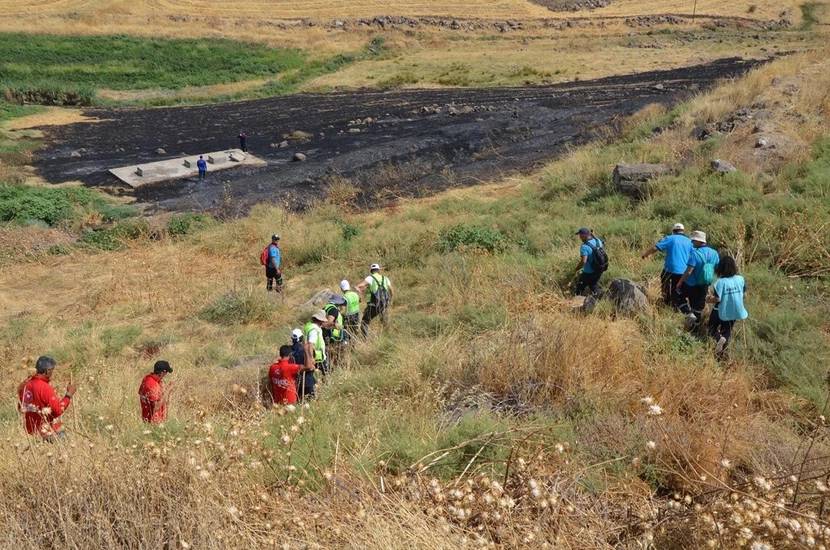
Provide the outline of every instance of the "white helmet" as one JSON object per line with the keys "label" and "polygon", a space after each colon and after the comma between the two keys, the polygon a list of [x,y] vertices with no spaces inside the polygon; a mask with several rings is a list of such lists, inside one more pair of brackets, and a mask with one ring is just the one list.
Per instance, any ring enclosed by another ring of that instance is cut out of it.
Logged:
{"label": "white helmet", "polygon": [[350,286],[349,281],[344,279],[340,283],[340,287],[343,292],[349,291],[350,290]]}
{"label": "white helmet", "polygon": [[291,333],[292,341],[299,342],[303,337],[303,333],[301,329],[297,328],[294,328]]}

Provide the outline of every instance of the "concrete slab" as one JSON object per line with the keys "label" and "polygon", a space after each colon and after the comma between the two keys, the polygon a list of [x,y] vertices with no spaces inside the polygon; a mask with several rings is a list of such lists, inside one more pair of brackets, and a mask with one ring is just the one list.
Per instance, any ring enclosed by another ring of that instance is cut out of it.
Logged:
{"label": "concrete slab", "polygon": [[[135,188],[150,184],[179,179],[194,177],[198,175],[197,163],[199,155],[180,157],[159,161],[110,169],[109,172],[131,187]],[[266,166],[266,162],[248,153],[244,153],[239,149],[230,149],[224,151],[204,153],[202,155],[208,163],[208,174],[214,171],[223,170],[243,166]]]}

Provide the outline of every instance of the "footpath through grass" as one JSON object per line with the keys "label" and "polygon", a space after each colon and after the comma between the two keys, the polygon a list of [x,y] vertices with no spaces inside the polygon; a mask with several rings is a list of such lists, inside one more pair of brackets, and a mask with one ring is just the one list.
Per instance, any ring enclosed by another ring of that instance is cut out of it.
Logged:
{"label": "footpath through grass", "polygon": [[[363,53],[338,55],[332,58],[317,58],[311,53],[293,48],[273,48],[260,44],[221,39],[154,39],[125,36],[72,36],[0,33],[0,91],[9,102],[66,105],[88,105],[98,101],[96,95],[99,90],[177,90],[187,87],[199,87],[257,79],[266,79],[266,92],[287,93],[302,81],[338,69]],[[376,41],[368,46],[376,53],[380,43]]]}

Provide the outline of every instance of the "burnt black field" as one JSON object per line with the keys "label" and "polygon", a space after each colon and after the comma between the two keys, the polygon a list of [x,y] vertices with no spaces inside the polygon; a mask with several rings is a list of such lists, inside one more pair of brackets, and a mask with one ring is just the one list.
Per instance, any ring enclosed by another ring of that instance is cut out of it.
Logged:
{"label": "burnt black field", "polygon": [[[258,202],[275,202],[300,210],[321,199],[332,180],[347,179],[361,191],[358,199],[367,207],[400,196],[422,196],[450,187],[493,180],[513,172],[530,170],[562,153],[568,146],[579,145],[615,129],[618,120],[652,103],[672,105],[714,85],[719,80],[741,75],[755,63],[732,58],[697,66],[541,87],[342,92],[327,94],[311,94],[198,106],[157,108],[89,109],[85,113],[100,121],[44,127],[45,143],[34,161],[38,172],[50,183],[78,180],[115,194],[133,196],[148,211],[208,211],[232,208],[234,214],[243,214]],[[239,131],[248,133],[248,150],[268,163],[266,167],[233,169],[209,175],[206,182],[179,180],[133,190],[106,172],[110,168],[235,147]],[[306,156],[306,162],[291,161],[298,151]]]}

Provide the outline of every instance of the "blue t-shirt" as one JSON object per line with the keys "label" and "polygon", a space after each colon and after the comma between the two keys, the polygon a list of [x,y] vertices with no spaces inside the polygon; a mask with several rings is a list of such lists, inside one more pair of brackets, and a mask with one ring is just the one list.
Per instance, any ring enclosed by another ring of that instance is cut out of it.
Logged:
{"label": "blue t-shirt", "polygon": [[206,171],[207,167],[207,162],[203,159],[199,159],[197,162],[197,167],[199,171]]}
{"label": "blue t-shirt", "polygon": [[281,255],[280,250],[278,246],[272,244],[269,247],[269,266],[279,268],[281,264]]}
{"label": "blue t-shirt", "polygon": [[713,285],[715,293],[718,297],[720,301],[715,307],[718,311],[718,316],[721,320],[726,321],[744,320],[748,317],[748,313],[744,306],[743,300],[745,291],[745,280],[740,274],[735,276],[718,279]]}
{"label": "blue t-shirt", "polygon": [[719,263],[719,254],[713,249],[707,246],[702,246],[699,248],[694,249],[690,252],[687,264],[688,267],[693,267],[694,269],[692,273],[687,279],[685,284],[689,286],[700,286],[705,284],[702,280],[703,265],[707,263],[712,264],[716,267]]}
{"label": "blue t-shirt", "polygon": [[654,245],[656,249],[665,253],[664,270],[669,273],[677,275],[682,275],[687,268],[689,256],[693,248],[691,241],[687,236],[680,234],[672,234],[666,236]]}
{"label": "blue t-shirt", "polygon": [[599,248],[604,246],[601,240],[595,237],[593,237],[580,246],[580,256],[586,256],[587,260],[582,269],[583,273],[590,274],[595,272],[592,264],[593,248],[588,243],[592,243],[594,247]]}

